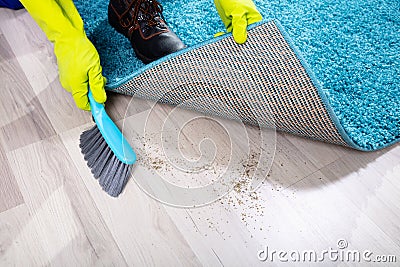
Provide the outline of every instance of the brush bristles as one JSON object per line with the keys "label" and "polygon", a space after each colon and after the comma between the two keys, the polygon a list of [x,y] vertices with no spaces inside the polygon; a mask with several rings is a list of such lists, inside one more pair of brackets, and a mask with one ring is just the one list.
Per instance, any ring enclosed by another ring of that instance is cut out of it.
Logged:
{"label": "brush bristles", "polygon": [[98,128],[96,126],[82,133],[80,139],[80,147],[89,168],[96,179],[98,179],[99,183],[105,192],[106,191],[110,196],[117,197],[122,192],[130,176],[131,165],[126,164],[120,161],[114,154],[106,142]]}

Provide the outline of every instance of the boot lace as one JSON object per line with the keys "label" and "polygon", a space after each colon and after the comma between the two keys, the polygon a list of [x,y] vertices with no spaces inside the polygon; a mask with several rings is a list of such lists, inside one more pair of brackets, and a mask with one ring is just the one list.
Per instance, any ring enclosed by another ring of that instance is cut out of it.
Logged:
{"label": "boot lace", "polygon": [[[148,26],[156,26],[162,22],[156,18],[161,18],[164,23],[166,23],[164,17],[162,13],[163,9],[162,5],[156,0],[134,0],[129,3],[126,11],[121,14],[121,24],[125,27],[130,27],[133,25],[138,23],[138,20],[146,21]],[[131,12],[133,7],[133,15]]]}

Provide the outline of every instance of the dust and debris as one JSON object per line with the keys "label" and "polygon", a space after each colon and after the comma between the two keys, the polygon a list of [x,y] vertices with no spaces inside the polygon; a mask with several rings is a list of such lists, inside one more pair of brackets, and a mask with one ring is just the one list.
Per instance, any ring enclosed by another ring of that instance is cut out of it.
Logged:
{"label": "dust and debris", "polygon": [[[197,183],[198,187],[208,183],[218,182],[218,178],[226,169],[227,163],[227,159],[222,156],[216,160],[199,168],[184,172],[184,171],[177,172],[177,166],[183,166],[187,159],[183,157],[179,157],[169,158],[165,156],[164,147],[159,143],[160,137],[160,133],[148,134],[144,137],[139,136],[136,138],[139,144],[135,148],[138,152],[138,164],[153,172],[160,173],[163,177],[167,177],[169,181],[186,187],[192,186]],[[254,176],[258,175],[257,170],[259,167],[260,151],[256,149],[251,149],[247,159],[231,173],[235,178],[233,184],[228,185],[232,190],[222,198],[206,207],[201,208],[190,208],[190,210],[198,210],[202,209],[215,210],[223,210],[225,213],[233,215],[233,218],[239,218],[240,222],[247,227],[251,226],[255,230],[261,231],[265,228],[257,226],[257,220],[264,216],[267,203],[260,195],[259,191],[252,190],[250,186],[253,180]],[[231,237],[228,231],[223,230],[226,226],[232,222],[225,217],[213,216],[208,216],[214,213],[210,212],[198,217],[188,218],[192,220],[206,222],[207,229],[216,230],[224,239]],[[170,140],[162,140],[172,145],[175,144]],[[195,231],[199,231],[196,223],[193,223]],[[208,235],[203,231],[204,236]]]}
{"label": "dust and debris", "polygon": [[156,170],[162,169],[163,166],[165,166],[165,162],[160,158],[156,158],[152,160],[150,164],[150,167]]}
{"label": "dust and debris", "polygon": [[266,202],[260,198],[258,190],[252,190],[251,185],[258,166],[258,161],[260,156],[260,152],[255,151],[251,151],[248,160],[243,164],[242,164],[244,171],[241,175],[238,173],[240,175],[240,179],[236,181],[231,192],[223,198],[221,199],[219,203],[224,206],[227,211],[239,212],[240,218],[242,222],[247,226],[251,223],[255,223],[260,217],[264,216],[264,211],[266,206]]}

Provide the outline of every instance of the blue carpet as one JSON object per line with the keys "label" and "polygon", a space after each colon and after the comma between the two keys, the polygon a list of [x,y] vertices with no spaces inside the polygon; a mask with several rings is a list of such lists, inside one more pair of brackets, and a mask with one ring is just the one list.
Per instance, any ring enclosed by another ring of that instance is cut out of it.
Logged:
{"label": "blue carpet", "polygon": [[[360,1],[352,0],[339,2],[331,0],[320,1],[312,0],[294,1],[286,0],[255,1],[265,20],[274,18],[279,20],[309,65],[322,86],[332,108],[344,129],[354,143],[364,150],[375,150],[400,140],[400,1],[396,0],[374,1],[370,0]],[[107,22],[107,0],[80,0],[75,2],[85,22],[87,34],[99,51],[105,75],[110,83],[114,83],[145,66],[135,56],[129,42],[121,35],[115,32]],[[164,14],[169,25],[181,38],[186,45],[190,46],[212,38],[215,33],[224,29],[211,0],[186,1],[163,0]]]}

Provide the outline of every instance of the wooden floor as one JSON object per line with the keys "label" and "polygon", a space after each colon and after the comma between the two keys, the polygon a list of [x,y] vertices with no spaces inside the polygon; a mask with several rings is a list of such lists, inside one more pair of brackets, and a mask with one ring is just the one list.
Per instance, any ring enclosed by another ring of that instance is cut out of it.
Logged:
{"label": "wooden floor", "polygon": [[[199,208],[178,208],[163,204],[149,196],[131,179],[122,195],[115,200],[102,191],[86,166],[78,147],[80,133],[92,125],[90,114],[77,109],[68,93],[61,88],[58,79],[56,62],[51,45],[26,12],[0,9],[0,232],[0,266],[37,266],[45,265],[64,266],[110,265],[121,266],[251,266],[268,264],[258,259],[259,251],[268,247],[269,251],[297,251],[314,250],[319,253],[330,248],[338,249],[338,239],[347,244],[347,249],[363,251],[368,249],[374,255],[397,255],[397,267],[400,256],[400,144],[377,152],[365,153],[280,133],[276,134],[276,150],[271,170],[260,188],[253,194],[237,185],[229,194],[217,201]],[[160,172],[182,186],[197,184],[201,186],[215,178],[209,170],[178,176],[179,170],[173,163],[163,159],[157,143],[159,121],[173,109],[162,105],[152,106],[150,102],[110,93],[106,108],[113,118],[121,126],[127,110],[125,126],[138,136],[129,136],[130,140],[141,140],[143,144],[155,148],[148,154],[135,145],[139,156],[134,172],[135,176],[145,175],[137,169],[148,169]],[[182,153],[194,158],[200,154],[198,144],[206,136],[214,140],[213,148],[227,149],[229,138],[219,126],[206,118],[199,118],[185,129],[184,139],[180,145]],[[359,265],[351,262],[331,261],[327,257],[323,263],[327,265]],[[222,169],[228,165],[221,156],[217,162]],[[147,130],[146,138],[134,129]],[[276,254],[272,265],[281,265]],[[396,264],[383,263],[378,266],[396,266]],[[191,112],[179,110],[183,117]]]}

